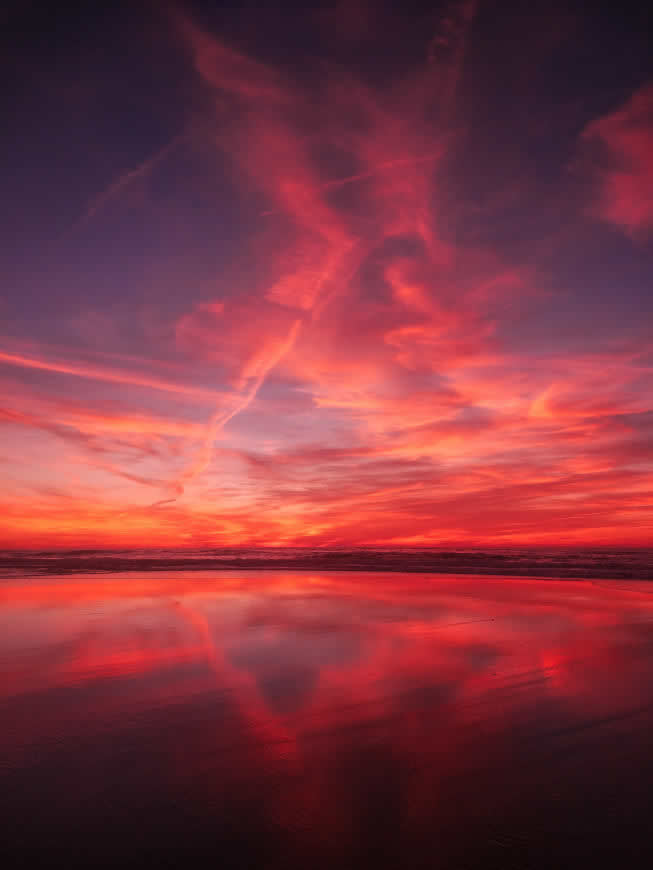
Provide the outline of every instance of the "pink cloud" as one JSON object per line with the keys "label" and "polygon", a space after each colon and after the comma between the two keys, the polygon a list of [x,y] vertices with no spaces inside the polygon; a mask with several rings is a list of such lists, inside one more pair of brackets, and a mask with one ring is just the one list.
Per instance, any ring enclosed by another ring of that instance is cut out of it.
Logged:
{"label": "pink cloud", "polygon": [[[539,294],[535,268],[505,259],[499,251],[457,238],[443,189],[461,134],[452,120],[473,6],[454,3],[414,70],[387,86],[373,86],[330,68],[319,83],[296,81],[225,43],[183,16],[173,19],[202,100],[202,128],[215,165],[228,174],[254,216],[228,264],[208,277],[190,270],[176,288],[174,313],[152,312],[154,344],[131,357],[88,352],[84,357],[2,343],[0,363],[9,374],[3,384],[3,455],[25,466],[15,477],[21,498],[1,504],[12,541],[75,544],[294,544],[307,540],[322,544],[648,541],[652,484],[644,438],[624,417],[651,409],[650,343],[624,340],[621,348],[589,353],[561,350],[553,335],[547,353],[510,345],[510,326]],[[632,232],[651,226],[651,90],[646,87],[617,111],[587,126],[582,140],[597,153],[595,214]],[[112,184],[89,208],[89,216],[175,152],[172,146]],[[100,333],[109,344],[120,334],[90,314],[75,319],[91,345]],[[75,481],[74,504],[47,497],[63,480]],[[45,457],[35,474],[27,455]]]}
{"label": "pink cloud", "polygon": [[582,140],[593,148],[596,156],[593,169],[596,187],[596,198],[592,208],[593,213],[602,219],[618,226],[628,232],[647,231],[653,227],[653,85],[649,84],[636,91],[622,106],[611,113],[588,124],[582,134]]}

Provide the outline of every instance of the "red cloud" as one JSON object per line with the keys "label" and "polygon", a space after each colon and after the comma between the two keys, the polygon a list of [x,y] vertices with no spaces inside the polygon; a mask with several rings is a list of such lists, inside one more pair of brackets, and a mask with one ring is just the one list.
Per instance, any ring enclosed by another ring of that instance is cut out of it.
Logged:
{"label": "red cloud", "polygon": [[[209,280],[190,269],[165,328],[157,331],[156,359],[94,356],[96,363],[66,355],[3,348],[0,362],[14,380],[3,381],[3,456],[10,471],[3,495],[4,545],[160,545],[442,543],[649,542],[653,514],[648,506],[652,484],[645,434],[626,418],[650,410],[651,380],[650,345],[625,338],[617,350],[564,351],[553,334],[546,353],[511,340],[525,301],[537,297],[536,268],[510,261],[497,250],[457,238],[443,189],[461,135],[452,111],[472,4],[455,6],[414,71],[382,88],[329,69],[323,80],[293,81],[183,18],[175,19],[206,108],[200,128],[250,210],[248,230],[235,239],[233,257]],[[601,156],[596,214],[631,231],[651,226],[651,88],[646,88],[615,113],[589,124],[582,137]],[[125,177],[125,183],[179,156],[173,147]],[[119,180],[93,208],[122,192]],[[463,197],[456,211],[474,210]],[[213,292],[192,295],[196,285]]]}
{"label": "red cloud", "polygon": [[653,226],[653,85],[649,84],[634,93],[626,103],[612,113],[590,123],[583,132],[582,139],[596,149],[596,161],[594,169],[597,191],[593,214],[630,232],[641,230],[650,230]]}

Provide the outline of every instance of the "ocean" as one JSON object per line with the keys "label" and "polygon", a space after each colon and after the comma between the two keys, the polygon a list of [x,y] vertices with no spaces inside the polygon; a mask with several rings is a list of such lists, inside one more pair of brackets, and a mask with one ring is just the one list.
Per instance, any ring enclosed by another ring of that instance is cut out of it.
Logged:
{"label": "ocean", "polygon": [[575,548],[383,548],[337,548],[273,547],[267,548],[243,548],[88,550],[81,549],[28,551],[0,550],[0,576],[38,576],[48,574],[68,574],[82,571],[100,573],[131,570],[151,571],[200,570],[223,570],[236,568],[267,569],[422,572],[566,578],[653,580],[653,549]]}

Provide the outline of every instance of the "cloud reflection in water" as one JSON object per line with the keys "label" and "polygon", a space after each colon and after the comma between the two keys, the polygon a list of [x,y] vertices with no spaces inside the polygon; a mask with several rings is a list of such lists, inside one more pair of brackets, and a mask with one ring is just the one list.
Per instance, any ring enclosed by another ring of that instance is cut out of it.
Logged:
{"label": "cloud reflection in water", "polygon": [[128,574],[5,581],[0,594],[0,704],[4,726],[0,749],[0,774],[8,848],[71,850],[89,860],[214,851],[249,866],[354,865],[370,860],[381,866],[547,865],[585,858],[598,848],[616,856],[646,847],[646,800],[653,774],[648,736],[653,720],[653,596],[647,584],[384,574],[270,572],[177,573],[165,576]]}

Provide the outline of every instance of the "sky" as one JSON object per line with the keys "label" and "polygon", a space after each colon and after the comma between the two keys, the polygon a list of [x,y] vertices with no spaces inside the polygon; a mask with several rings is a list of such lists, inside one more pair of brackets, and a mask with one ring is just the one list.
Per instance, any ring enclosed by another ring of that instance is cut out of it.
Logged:
{"label": "sky", "polygon": [[653,540],[653,77],[645,14],[634,4],[559,2],[344,2],[309,4],[116,2],[89,4],[9,3],[3,15],[3,113],[0,283],[0,548],[199,546],[645,546]]}

